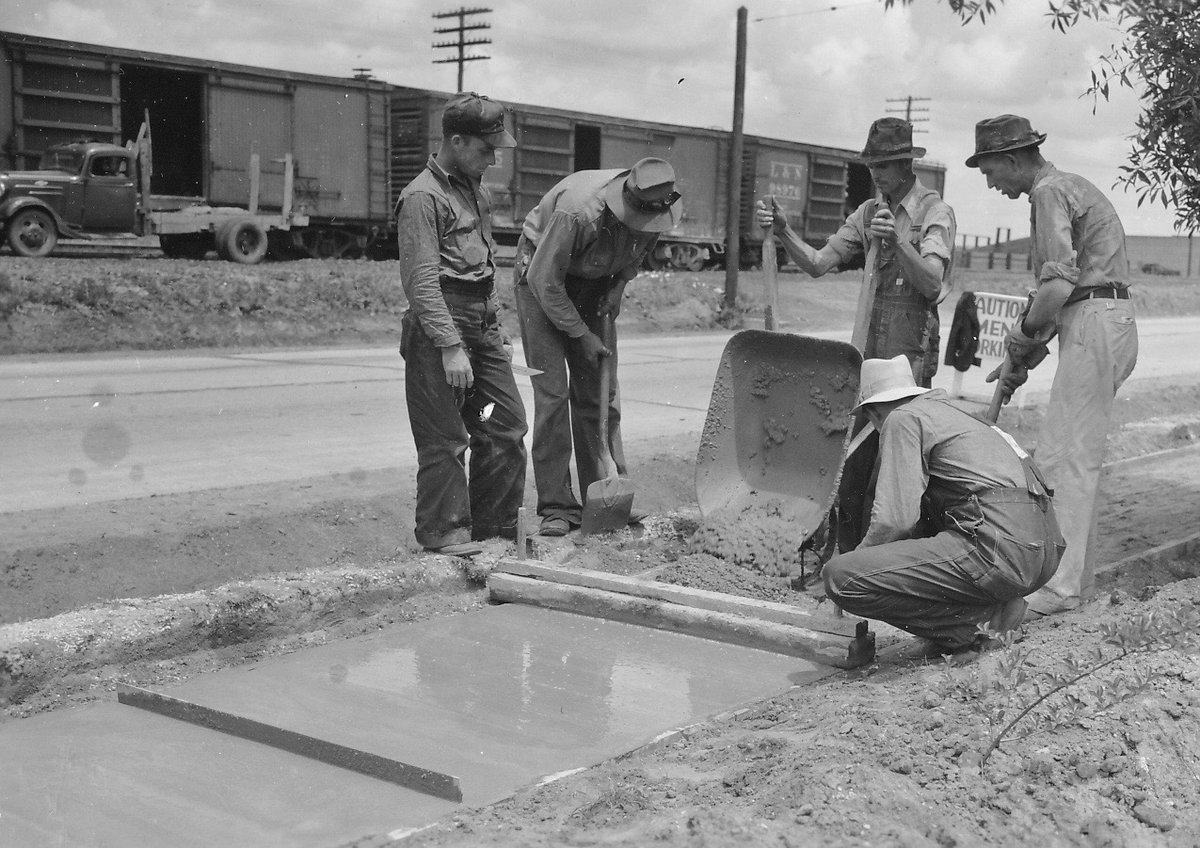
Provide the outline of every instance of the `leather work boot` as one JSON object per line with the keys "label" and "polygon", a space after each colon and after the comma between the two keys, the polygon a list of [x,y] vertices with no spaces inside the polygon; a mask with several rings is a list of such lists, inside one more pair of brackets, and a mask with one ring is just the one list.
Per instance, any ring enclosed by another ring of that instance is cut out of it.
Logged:
{"label": "leather work boot", "polygon": [[1010,600],[1001,606],[988,622],[987,627],[991,630],[1001,634],[1005,633],[1021,625],[1025,617],[1028,605],[1024,597],[1018,597]]}
{"label": "leather work boot", "polygon": [[455,543],[437,547],[425,547],[426,552],[451,556],[466,557],[471,557],[482,553],[483,549],[480,545],[475,542],[466,542],[462,543]]}

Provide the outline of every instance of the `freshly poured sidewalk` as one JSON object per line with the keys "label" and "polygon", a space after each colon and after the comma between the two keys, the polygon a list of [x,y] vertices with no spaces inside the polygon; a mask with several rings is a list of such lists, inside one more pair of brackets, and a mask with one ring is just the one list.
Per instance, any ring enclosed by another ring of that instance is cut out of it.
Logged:
{"label": "freshly poured sidewalk", "polygon": [[[547,775],[585,767],[649,743],[661,734],[719,712],[811,682],[835,670],[795,658],[632,625],[509,603],[392,629],[194,678],[179,686],[155,690],[175,701],[245,720],[247,725],[312,738],[456,779],[466,805],[485,805]],[[0,724],[0,845],[335,845],[363,835],[389,833],[430,823],[456,808],[456,803],[305,757],[131,706],[107,704]]]}

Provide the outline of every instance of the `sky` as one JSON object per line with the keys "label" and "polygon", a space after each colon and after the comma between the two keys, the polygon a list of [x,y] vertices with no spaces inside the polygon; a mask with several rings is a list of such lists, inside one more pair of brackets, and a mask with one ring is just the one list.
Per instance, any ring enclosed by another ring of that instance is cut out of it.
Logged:
{"label": "sky", "polygon": [[[963,163],[973,151],[975,122],[1003,113],[1023,114],[1048,137],[1042,153],[1059,168],[1086,176],[1112,199],[1129,235],[1173,235],[1173,213],[1159,205],[1138,207],[1136,195],[1114,187],[1131,146],[1139,104],[1136,92],[1118,88],[1098,104],[1083,94],[1101,57],[1122,34],[1112,22],[1085,22],[1063,34],[1051,29],[1045,0],[1007,0],[985,24],[961,25],[944,0],[916,0],[909,8],[884,10],[882,0],[496,0],[490,13],[469,19],[491,25],[471,35],[492,39],[472,52],[491,58],[466,64],[464,86],[503,100],[623,117],[729,130],[732,126],[738,6],[748,9],[744,132],[859,151],[872,121],[905,108],[904,97],[929,98],[913,102],[917,145],[928,148],[928,158],[947,165],[945,198],[956,211],[960,235],[994,237],[998,229],[1014,238],[1028,235],[1029,205],[989,190],[979,172]],[[451,92],[457,85],[457,66],[432,62],[454,54],[431,46],[454,36],[434,34],[435,27],[453,26],[457,19],[434,20],[435,13],[483,5],[425,0],[96,0],[1,0],[0,29],[95,44],[345,77],[360,67],[391,83]]]}

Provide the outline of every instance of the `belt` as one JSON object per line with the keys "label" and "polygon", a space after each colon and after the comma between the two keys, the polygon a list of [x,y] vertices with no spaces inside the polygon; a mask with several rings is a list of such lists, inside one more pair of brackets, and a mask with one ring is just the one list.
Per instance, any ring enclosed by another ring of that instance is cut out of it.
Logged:
{"label": "belt", "polygon": [[1128,287],[1119,288],[1114,286],[1103,286],[1077,290],[1068,298],[1065,305],[1088,299],[1099,298],[1128,300],[1130,296]]}
{"label": "belt", "polygon": [[491,297],[494,290],[494,281],[490,278],[484,281],[472,282],[445,278],[440,280],[440,286],[443,293],[485,300]]}

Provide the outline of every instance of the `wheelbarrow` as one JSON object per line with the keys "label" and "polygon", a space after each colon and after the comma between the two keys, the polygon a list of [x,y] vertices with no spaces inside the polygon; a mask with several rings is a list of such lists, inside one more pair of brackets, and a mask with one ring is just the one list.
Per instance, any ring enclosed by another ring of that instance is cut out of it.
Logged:
{"label": "wheelbarrow", "polygon": [[[801,566],[802,549],[821,526],[835,499],[843,458],[850,444],[851,410],[857,399],[861,353],[850,343],[772,331],[777,317],[774,274],[764,267],[768,292],[767,330],[742,330],[729,339],[720,358],[696,461],[695,484],[702,521],[693,539],[692,547],[775,577],[795,574]],[[773,258],[773,245],[764,243],[764,263]]]}

